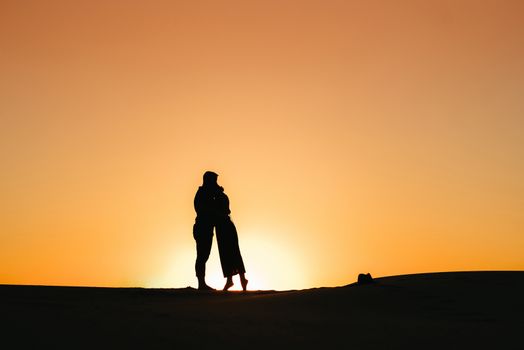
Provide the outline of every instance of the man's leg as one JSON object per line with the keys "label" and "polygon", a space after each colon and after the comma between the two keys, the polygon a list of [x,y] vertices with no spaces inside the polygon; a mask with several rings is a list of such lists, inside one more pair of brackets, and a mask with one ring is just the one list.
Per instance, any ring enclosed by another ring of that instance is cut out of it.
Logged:
{"label": "man's leg", "polygon": [[194,230],[194,235],[196,242],[197,256],[195,264],[195,270],[199,285],[199,289],[211,289],[205,282],[205,277],[206,263],[209,257],[212,245],[213,231],[213,226],[209,225],[203,225],[195,224]]}

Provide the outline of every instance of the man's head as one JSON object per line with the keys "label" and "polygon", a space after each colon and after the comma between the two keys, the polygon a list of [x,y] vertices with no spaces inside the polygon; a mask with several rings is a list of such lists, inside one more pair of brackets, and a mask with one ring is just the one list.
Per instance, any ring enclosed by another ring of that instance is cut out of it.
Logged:
{"label": "man's head", "polygon": [[206,171],[203,176],[203,182],[204,186],[217,185],[217,182],[218,174],[215,173],[211,171]]}

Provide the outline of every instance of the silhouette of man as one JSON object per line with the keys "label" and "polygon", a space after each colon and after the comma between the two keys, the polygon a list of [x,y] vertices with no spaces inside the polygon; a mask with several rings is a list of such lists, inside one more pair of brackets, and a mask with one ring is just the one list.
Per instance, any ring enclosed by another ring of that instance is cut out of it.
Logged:
{"label": "silhouette of man", "polygon": [[194,200],[194,207],[197,214],[193,228],[193,236],[196,242],[197,256],[195,266],[195,270],[198,281],[198,290],[214,290],[205,283],[205,277],[206,263],[209,257],[212,245],[213,235],[216,219],[216,212],[215,197],[217,192],[220,187],[217,183],[218,174],[210,171],[206,171],[203,176],[203,185],[198,188]]}

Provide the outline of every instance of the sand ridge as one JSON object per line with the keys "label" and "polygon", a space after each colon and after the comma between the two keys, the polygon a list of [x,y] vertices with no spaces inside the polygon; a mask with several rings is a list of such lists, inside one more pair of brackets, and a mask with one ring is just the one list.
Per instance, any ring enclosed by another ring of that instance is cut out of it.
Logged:
{"label": "sand ridge", "polygon": [[452,348],[521,348],[520,334],[524,328],[524,272],[494,271],[490,272],[454,272],[407,275],[378,278],[374,284],[366,285],[349,284],[341,287],[286,291],[214,292],[202,293],[192,288],[170,289],[17,286],[0,285],[0,304],[4,318],[8,323],[3,332],[6,337],[22,347],[46,346],[65,347],[186,348],[222,348],[231,347],[260,349],[300,347],[309,348],[342,346],[346,348],[371,349],[423,348],[427,349]]}

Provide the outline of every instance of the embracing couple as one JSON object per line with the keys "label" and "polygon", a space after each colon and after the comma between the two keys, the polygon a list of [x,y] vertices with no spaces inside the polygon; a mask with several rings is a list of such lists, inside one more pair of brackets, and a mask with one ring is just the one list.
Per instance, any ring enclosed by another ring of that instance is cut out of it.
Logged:
{"label": "embracing couple", "polygon": [[199,187],[194,200],[194,207],[197,215],[193,229],[193,236],[196,242],[197,256],[195,266],[196,275],[198,279],[198,290],[214,290],[205,283],[205,273],[206,263],[209,257],[211,249],[213,237],[213,231],[215,228],[216,233],[220,259],[224,277],[227,279],[223,290],[227,291],[233,285],[232,276],[239,274],[242,287],[245,292],[246,290],[248,281],[245,277],[245,270],[238,243],[238,238],[236,228],[230,217],[229,200],[222,187],[217,184],[218,174],[208,171],[203,174],[203,185]]}

